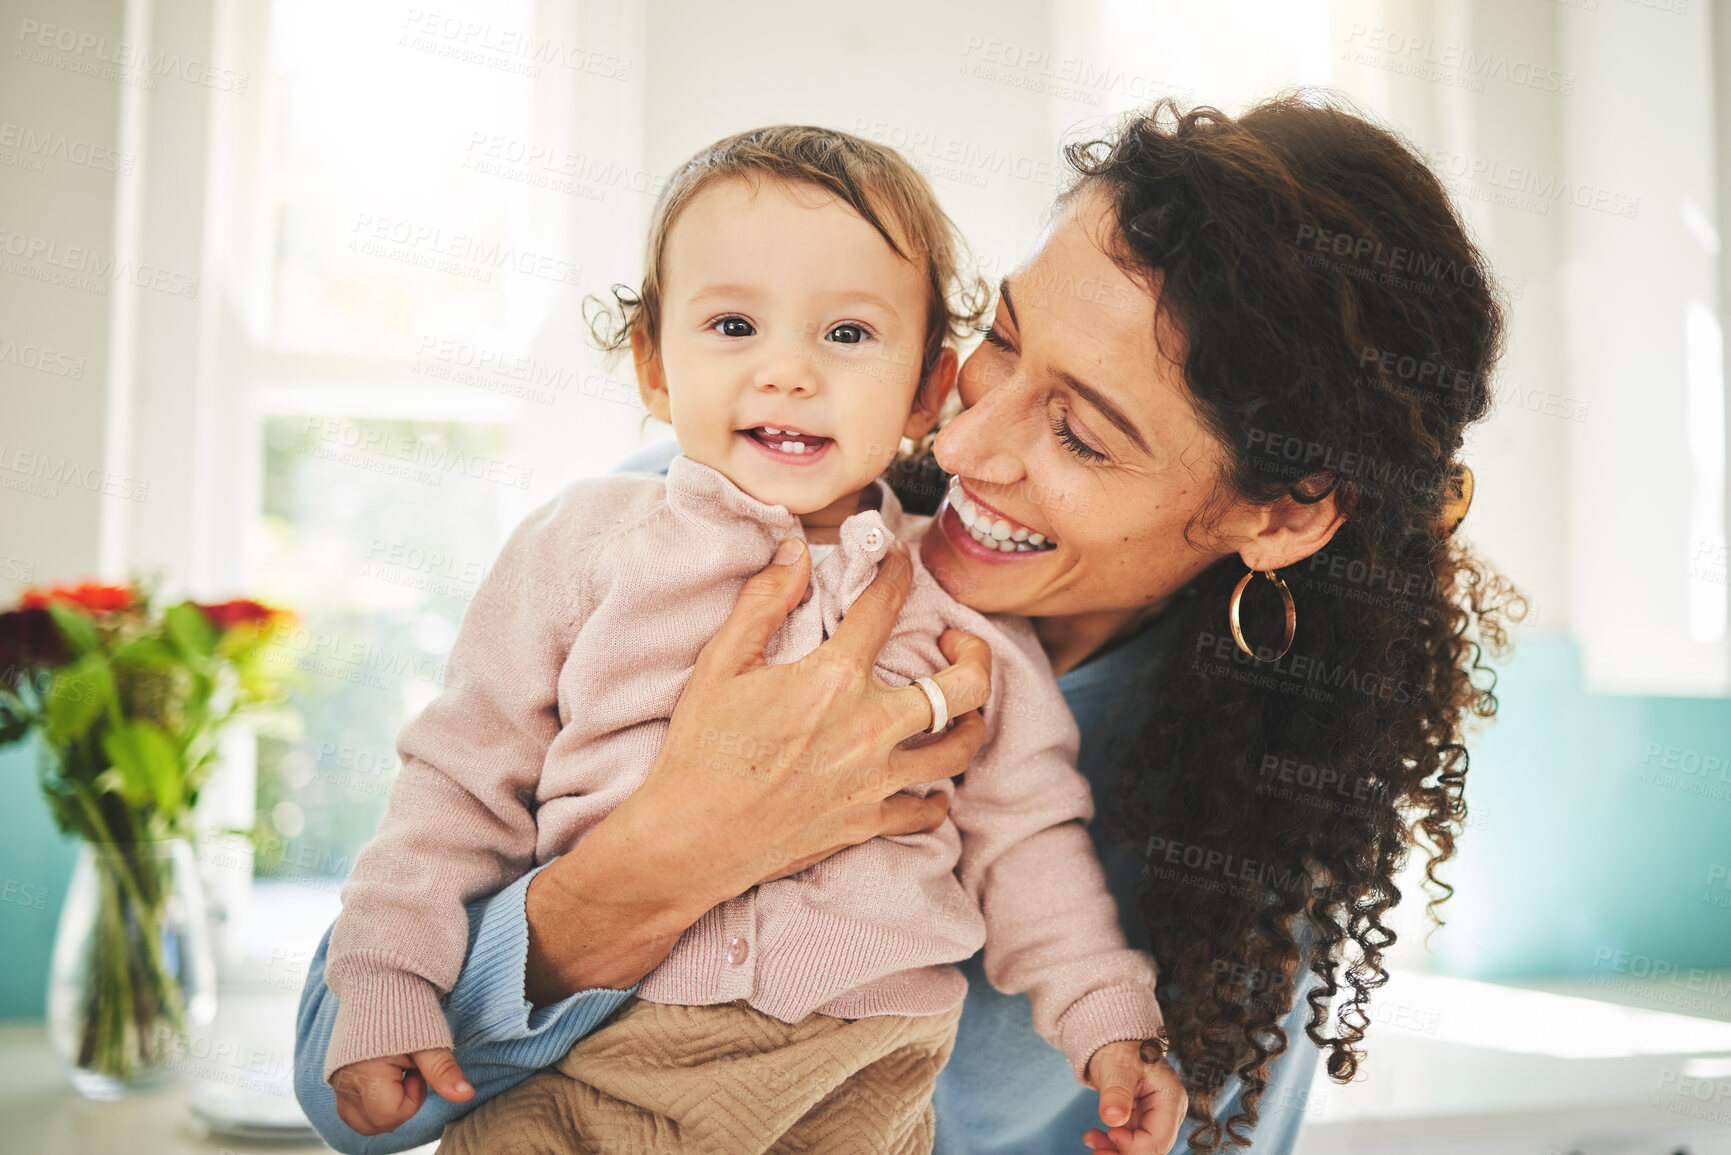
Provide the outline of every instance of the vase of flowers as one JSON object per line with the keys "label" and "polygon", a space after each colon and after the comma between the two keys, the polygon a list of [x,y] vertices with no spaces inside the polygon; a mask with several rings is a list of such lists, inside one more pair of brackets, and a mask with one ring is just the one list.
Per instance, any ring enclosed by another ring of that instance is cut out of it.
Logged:
{"label": "vase of flowers", "polygon": [[147,588],[137,582],[117,587],[87,583],[28,591],[15,609],[0,614],[0,746],[38,738],[40,786],[58,828],[83,841],[56,935],[48,992],[49,1038],[82,1094],[114,1098],[161,1082],[171,1075],[189,1026],[209,1020],[215,1013],[215,977],[209,928],[192,846],[192,815],[202,786],[216,766],[217,739],[224,728],[245,717],[284,727],[293,666],[282,660],[282,636],[293,616],[249,600],[206,605],[188,600],[157,610]]}

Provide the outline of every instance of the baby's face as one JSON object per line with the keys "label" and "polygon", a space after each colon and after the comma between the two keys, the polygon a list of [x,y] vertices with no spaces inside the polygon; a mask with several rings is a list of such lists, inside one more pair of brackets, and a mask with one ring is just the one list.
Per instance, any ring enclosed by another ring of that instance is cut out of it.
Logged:
{"label": "baby's face", "polygon": [[878,232],[850,208],[815,186],[726,180],[705,189],[684,209],[669,235],[665,251],[659,369],[676,434],[685,454],[717,469],[758,500],[807,515],[862,489],[888,465],[903,434],[918,435],[928,425],[909,415],[920,380],[927,295],[923,268],[898,256]]}

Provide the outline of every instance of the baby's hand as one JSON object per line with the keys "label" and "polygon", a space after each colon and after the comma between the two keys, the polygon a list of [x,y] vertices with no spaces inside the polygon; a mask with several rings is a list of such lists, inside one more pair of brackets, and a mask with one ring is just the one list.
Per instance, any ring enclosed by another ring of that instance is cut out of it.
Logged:
{"label": "baby's hand", "polygon": [[468,1102],[475,1090],[466,1080],[449,1049],[440,1048],[352,1063],[337,1070],[330,1081],[336,1094],[337,1115],[356,1133],[370,1136],[392,1131],[414,1116],[424,1102],[429,1086],[450,1102]]}
{"label": "baby's hand", "polygon": [[1119,1155],[1164,1155],[1172,1149],[1187,1109],[1188,1095],[1175,1071],[1163,1059],[1149,1064],[1141,1058],[1142,1043],[1134,1040],[1110,1043],[1098,1049],[1088,1062],[1086,1082],[1100,1094],[1100,1118],[1109,1130],[1088,1130],[1082,1139],[1095,1152],[1115,1152]]}

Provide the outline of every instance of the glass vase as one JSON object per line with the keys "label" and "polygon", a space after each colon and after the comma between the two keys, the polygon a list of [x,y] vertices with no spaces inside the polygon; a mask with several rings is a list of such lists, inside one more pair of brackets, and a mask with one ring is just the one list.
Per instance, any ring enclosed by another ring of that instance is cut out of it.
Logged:
{"label": "glass vase", "polygon": [[115,1099],[159,1085],[174,1076],[177,1056],[184,1056],[188,1027],[210,1021],[216,1010],[214,958],[197,864],[186,840],[141,843],[86,842],[81,846],[58,926],[49,978],[47,1012],[50,1041],[79,1092],[92,1099]]}

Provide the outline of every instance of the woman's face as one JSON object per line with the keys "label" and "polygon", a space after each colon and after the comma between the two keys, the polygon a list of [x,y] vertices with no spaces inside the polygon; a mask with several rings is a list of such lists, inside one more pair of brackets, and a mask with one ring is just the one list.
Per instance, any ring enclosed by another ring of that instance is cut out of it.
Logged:
{"label": "woman's face", "polygon": [[960,371],[958,387],[965,410],[943,428],[933,446],[937,461],[955,479],[921,550],[924,562],[953,597],[978,610],[1042,617],[1136,610],[1164,600],[1226,551],[1192,546],[1185,531],[1214,486],[1222,455],[1218,443],[1201,426],[1181,377],[1182,340],[1169,326],[1157,335],[1155,286],[1127,275],[1107,254],[1115,222],[1108,199],[1090,189],[1073,198],[1037,243],[1030,257],[1004,280],[990,334]]}

